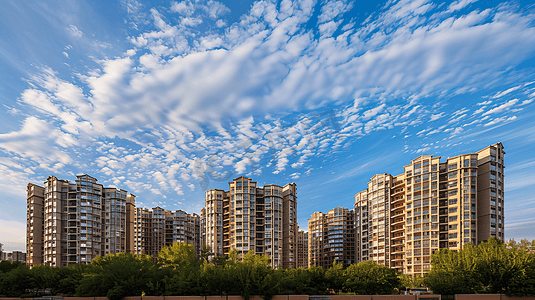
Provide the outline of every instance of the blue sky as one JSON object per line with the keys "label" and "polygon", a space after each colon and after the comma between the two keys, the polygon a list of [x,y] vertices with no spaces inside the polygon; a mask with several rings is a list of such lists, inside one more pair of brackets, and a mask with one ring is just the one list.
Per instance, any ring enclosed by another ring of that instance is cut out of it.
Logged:
{"label": "blue sky", "polygon": [[137,205],[200,212],[206,188],[228,188],[228,180],[245,174],[261,184],[297,182],[298,189],[298,222],[304,228],[312,212],[353,206],[354,194],[365,189],[368,179],[377,173],[401,174],[404,165],[423,153],[446,157],[476,151],[500,141],[506,150],[506,238],[534,238],[535,157],[532,148],[535,143],[535,6],[529,1],[344,1],[146,1],[4,1],[0,11],[0,241],[7,250],[24,249],[26,211],[25,188],[28,182],[40,184],[50,175],[73,181],[77,173],[88,173],[107,186],[113,185],[137,195]]}

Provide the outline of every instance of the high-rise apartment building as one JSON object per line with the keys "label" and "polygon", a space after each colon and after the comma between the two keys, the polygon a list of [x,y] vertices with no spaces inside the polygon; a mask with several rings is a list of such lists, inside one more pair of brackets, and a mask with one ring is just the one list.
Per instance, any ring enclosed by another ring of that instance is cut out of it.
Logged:
{"label": "high-rise apartment building", "polygon": [[0,261],[7,260],[5,261],[15,262],[19,262],[25,264],[26,262],[26,253],[20,251],[4,252],[0,251]]}
{"label": "high-rise apartment building", "polygon": [[297,268],[307,268],[308,266],[308,232],[302,231],[304,230],[299,230],[298,232],[297,245]]}
{"label": "high-rise apartment building", "polygon": [[357,253],[355,257],[357,262],[371,260],[383,265],[402,271],[404,265],[405,217],[404,212],[405,208],[404,203],[404,187],[403,174],[395,177],[388,174],[377,174],[371,178],[367,189],[355,195],[355,229]]}
{"label": "high-rise apartment building", "polygon": [[273,267],[297,267],[297,200],[295,183],[290,183],[283,186],[271,184],[260,187],[249,178],[242,176],[229,182],[229,191],[214,189],[205,192],[205,207],[203,213],[203,220],[205,244],[212,257],[229,253],[232,249],[236,250],[242,255],[252,249],[257,254],[263,254],[269,256]]}
{"label": "high-rise apartment building", "polygon": [[356,262],[370,260],[399,270],[411,275],[423,275],[431,266],[431,254],[442,248],[458,250],[467,244],[476,245],[492,236],[504,240],[503,187],[503,161],[505,152],[500,142],[474,153],[463,154],[440,161],[440,157],[423,155],[411,161],[409,165],[404,166],[404,173],[396,176],[385,174],[378,174],[371,178],[367,189],[355,195],[355,229],[357,253]]}
{"label": "high-rise apartment building", "polygon": [[309,226],[308,239],[309,249],[308,253],[309,259],[309,266],[320,266],[324,268],[328,268],[332,266],[334,262],[342,263],[345,267],[355,262],[355,241],[354,210],[350,210],[346,208],[338,207],[326,213],[315,212],[308,221]]}
{"label": "high-rise apartment building", "polygon": [[[211,258],[229,252],[228,246],[229,244],[228,238],[229,234],[229,211],[230,199],[229,192],[222,190],[212,189],[205,192],[205,206],[201,213],[202,217],[201,223],[203,224],[203,240],[205,246],[210,253]],[[224,229],[226,234],[225,239],[227,241],[224,249],[224,237],[223,233]],[[223,208],[225,205],[225,214]],[[224,217],[226,217],[223,223]]]}
{"label": "high-rise apartment building", "polygon": [[[28,184],[27,211],[28,216],[27,225],[27,261],[30,266],[41,264],[53,266],[66,266],[71,263],[88,263],[97,256],[127,251],[133,233],[129,231],[129,225],[131,213],[127,213],[127,208],[131,208],[135,200],[135,196],[117,188],[105,188],[94,178],[88,175],[78,175],[74,183],[51,176],[44,182],[44,188],[33,184]],[[130,205],[126,206],[127,198]]]}
{"label": "high-rise apartment building", "polygon": [[26,241],[27,263],[30,266],[43,264],[43,253],[44,247],[43,242],[44,234],[43,236],[44,226],[44,215],[43,211],[44,207],[44,188],[30,183],[27,188],[27,228]]}
{"label": "high-rise apartment building", "polygon": [[201,251],[200,236],[200,217],[196,214],[190,214],[182,210],[171,211],[160,207],[156,207],[151,209],[143,208],[135,208],[134,225],[133,223],[134,231],[134,254],[144,254],[151,255],[156,258],[162,247],[166,246],[170,246],[175,242],[180,242],[193,245],[197,256],[199,256]]}

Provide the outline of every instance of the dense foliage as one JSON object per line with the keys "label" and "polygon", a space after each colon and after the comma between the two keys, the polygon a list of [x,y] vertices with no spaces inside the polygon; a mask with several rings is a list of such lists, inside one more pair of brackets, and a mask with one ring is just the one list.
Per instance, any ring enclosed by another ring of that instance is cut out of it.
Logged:
{"label": "dense foliage", "polygon": [[424,278],[424,283],[432,289],[436,294],[461,294],[484,293],[504,293],[512,296],[535,295],[535,255],[530,247],[520,246],[513,244],[508,247],[499,240],[492,238],[476,247],[468,245],[459,251],[452,251],[445,248],[432,255],[432,268]]}
{"label": "dense foliage", "polygon": [[58,293],[82,296],[106,296],[113,300],[121,299],[125,296],[154,295],[241,295],[246,299],[253,295],[260,295],[266,300],[277,294],[326,294],[339,292],[357,294],[395,294],[405,287],[419,287],[422,283],[428,286],[436,293],[446,294],[467,293],[505,293],[511,295],[535,295],[535,256],[527,247],[507,246],[497,240],[491,240],[476,247],[468,246],[459,252],[442,250],[432,255],[432,270],[425,277],[412,279],[389,268],[370,261],[352,265],[344,269],[340,263],[328,269],[317,267],[293,269],[272,269],[269,265],[269,257],[256,255],[251,252],[240,258],[235,251],[226,256],[219,257],[209,262],[204,251],[200,261],[196,260],[192,245],[177,243],[162,249],[158,256],[158,263],[154,263],[152,256],[123,253],[96,258],[88,265],[72,265],[66,268],[56,268],[45,266],[37,266],[31,269],[19,263],[0,262],[0,296],[33,296],[35,291],[48,288],[53,295]]}
{"label": "dense foliage", "polygon": [[49,288],[52,294],[60,293],[81,296],[106,296],[113,300],[120,299],[125,296],[148,295],[241,295],[246,299],[254,295],[260,295],[267,300],[277,294],[327,294],[333,292],[345,292],[361,294],[381,294],[398,293],[402,285],[400,276],[392,269],[370,262],[366,262],[344,269],[340,263],[326,270],[320,267],[313,267],[305,269],[271,269],[269,257],[250,252],[240,259],[235,251],[209,262],[204,252],[200,261],[196,260],[194,249],[190,244],[176,243],[171,246],[162,248],[158,256],[158,263],[154,264],[151,256],[122,253],[95,258],[89,265],[72,265],[67,268],[56,268],[45,266],[37,266],[31,269],[19,263],[1,262],[0,270],[0,296],[11,296],[32,295],[32,291]]}

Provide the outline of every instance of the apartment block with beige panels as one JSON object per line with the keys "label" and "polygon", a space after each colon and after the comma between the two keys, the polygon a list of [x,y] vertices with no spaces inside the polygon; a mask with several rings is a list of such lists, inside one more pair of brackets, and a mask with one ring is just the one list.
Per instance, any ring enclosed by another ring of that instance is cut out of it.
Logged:
{"label": "apartment block with beige panels", "polygon": [[50,175],[44,183],[44,187],[32,184],[28,184],[28,192],[27,202],[28,208],[27,232],[28,266],[43,264],[53,266],[67,266],[71,263],[86,264],[96,257],[110,253],[126,252],[129,239],[134,233],[128,231],[126,207],[127,198],[133,203],[134,195],[127,195],[126,191],[113,188],[105,188],[94,178],[88,175],[78,175],[74,183]]}
{"label": "apartment block with beige panels", "polygon": [[474,153],[462,154],[440,162],[441,158],[430,155],[423,155],[411,161],[409,165],[404,166],[404,173],[394,176],[387,174],[379,174],[372,177],[367,189],[355,195],[355,230],[357,254],[355,262],[372,260],[411,275],[423,275],[431,266],[431,254],[442,248],[457,250],[468,244],[476,245],[490,237],[504,239],[504,176],[503,170],[504,152],[502,143],[497,143]]}
{"label": "apartment block with beige panels", "polygon": [[44,247],[43,243],[44,217],[43,211],[44,207],[44,188],[30,183],[27,188],[27,229],[26,240],[27,262],[28,266],[39,265],[43,263],[43,253]]}
{"label": "apartment block with beige panels", "polygon": [[[372,260],[384,266],[394,267],[394,263],[391,260],[391,247],[393,242],[391,236],[396,235],[396,243],[399,243],[399,232],[398,234],[400,209],[398,205],[392,210],[399,200],[399,196],[393,194],[399,190],[397,185],[400,181],[396,181],[396,190],[394,188],[394,177],[388,174],[377,174],[371,178],[367,189],[355,195],[355,231],[358,253],[356,256],[356,262]],[[397,199],[396,203],[392,203],[391,199]],[[395,222],[395,228],[391,227],[392,222]],[[394,220],[390,219],[395,216]]]}
{"label": "apartment block with beige panels", "polygon": [[194,246],[196,255],[199,256],[201,248],[200,236],[200,216],[196,214],[190,214],[182,210],[175,211],[164,209],[160,207],[156,207],[151,209],[143,208],[135,208],[133,228],[134,226],[134,254],[140,254],[151,255],[156,258],[162,247],[167,246],[171,246],[174,242],[186,243]]}
{"label": "apartment block with beige panels", "polygon": [[347,266],[355,262],[355,250],[354,210],[350,210],[342,207],[338,207],[326,213],[315,212],[308,221],[309,230],[308,234],[309,248],[309,266],[320,266],[324,268],[329,268],[336,262]]}
{"label": "apartment block with beige panels", "polygon": [[297,267],[300,268],[307,268],[308,266],[308,232],[302,231],[304,230],[299,230],[298,232],[297,247],[297,257],[298,255],[297,263]]}
{"label": "apartment block with beige panels", "polygon": [[297,267],[297,199],[295,182],[282,186],[271,184],[258,188],[257,183],[246,177],[241,176],[229,182],[229,190],[212,189],[205,192],[205,207],[202,214],[202,224],[204,224],[203,237],[206,246],[212,258],[218,255],[228,254],[232,249],[237,250],[241,256],[251,250],[258,254],[263,254],[270,257],[272,267]]}

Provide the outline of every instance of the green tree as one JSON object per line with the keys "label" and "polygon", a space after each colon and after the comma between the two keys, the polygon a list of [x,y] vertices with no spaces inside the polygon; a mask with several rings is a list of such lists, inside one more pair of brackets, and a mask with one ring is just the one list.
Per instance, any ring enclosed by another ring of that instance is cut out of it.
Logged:
{"label": "green tree", "polygon": [[426,275],[424,281],[427,286],[431,288],[434,293],[449,295],[461,293],[463,294],[472,293],[478,284],[475,279],[475,275],[477,271],[477,266],[475,252],[467,248],[468,252],[459,252],[446,249],[442,249],[432,255],[432,268]]}
{"label": "green tree", "polygon": [[327,281],[325,277],[325,271],[322,267],[316,266],[312,266],[306,269],[309,280],[309,286],[308,288],[311,294],[315,294],[319,295],[328,293],[328,285]]}
{"label": "green tree", "polygon": [[176,269],[179,269],[198,264],[197,263],[196,256],[194,246],[186,243],[175,242],[170,246],[166,246],[162,247],[158,255],[158,261],[164,266],[170,266]]}
{"label": "green tree", "polygon": [[325,275],[326,271],[322,267],[313,266],[307,269],[300,268],[296,269],[291,268],[278,270],[275,271],[268,286],[275,285],[275,288],[272,294],[288,294],[311,295],[319,295],[328,293],[328,283]]}
{"label": "green tree", "polygon": [[67,267],[59,268],[58,267],[59,281],[57,284],[57,292],[61,293],[66,294],[74,295],[76,291],[77,286],[79,285],[80,281],[83,277],[85,265],[72,264]]}
{"label": "green tree", "polygon": [[344,289],[351,292],[362,295],[387,294],[393,294],[397,292],[396,289],[401,288],[401,281],[396,270],[378,264],[373,261],[367,261],[349,266],[345,271],[346,280],[344,284]]}
{"label": "green tree", "polygon": [[333,262],[333,266],[325,271],[325,278],[330,289],[334,290],[337,294],[343,289],[346,278],[345,273],[343,268],[343,264],[339,263]]}
{"label": "green tree", "polygon": [[144,293],[154,295],[153,292],[155,284],[155,275],[158,266],[153,264],[152,256],[146,255],[134,255],[130,253],[119,253],[114,255],[110,254],[103,257],[96,257],[89,265],[76,291],[77,296],[106,296],[112,300],[121,299],[126,296],[139,296]]}
{"label": "green tree", "polygon": [[7,260],[2,260],[4,261],[0,261],[0,272],[7,273],[14,269],[18,268],[19,267],[24,266],[22,263],[18,262],[11,262]]}
{"label": "green tree", "polygon": [[241,262],[237,262],[231,269],[236,279],[235,287],[236,287],[242,297],[246,300],[248,300],[251,295],[257,295],[261,294],[264,287],[263,284],[266,276],[274,271],[269,266],[270,261],[269,257],[262,255],[255,255],[253,249],[247,253]]}
{"label": "green tree", "polygon": [[24,291],[27,289],[32,289],[36,288],[35,279],[30,269],[25,266],[21,264],[16,268],[12,269],[8,272],[3,274],[2,279],[0,282],[0,290],[4,294],[9,297],[18,297],[27,293]]}
{"label": "green tree", "polygon": [[535,293],[535,255],[526,250],[526,245],[518,246],[513,240],[508,242],[509,248],[499,240],[492,238],[476,247],[468,244],[458,252],[444,249],[432,255],[432,267],[424,279],[425,283],[436,293],[445,294],[472,293],[503,293],[516,296],[531,295]]}

